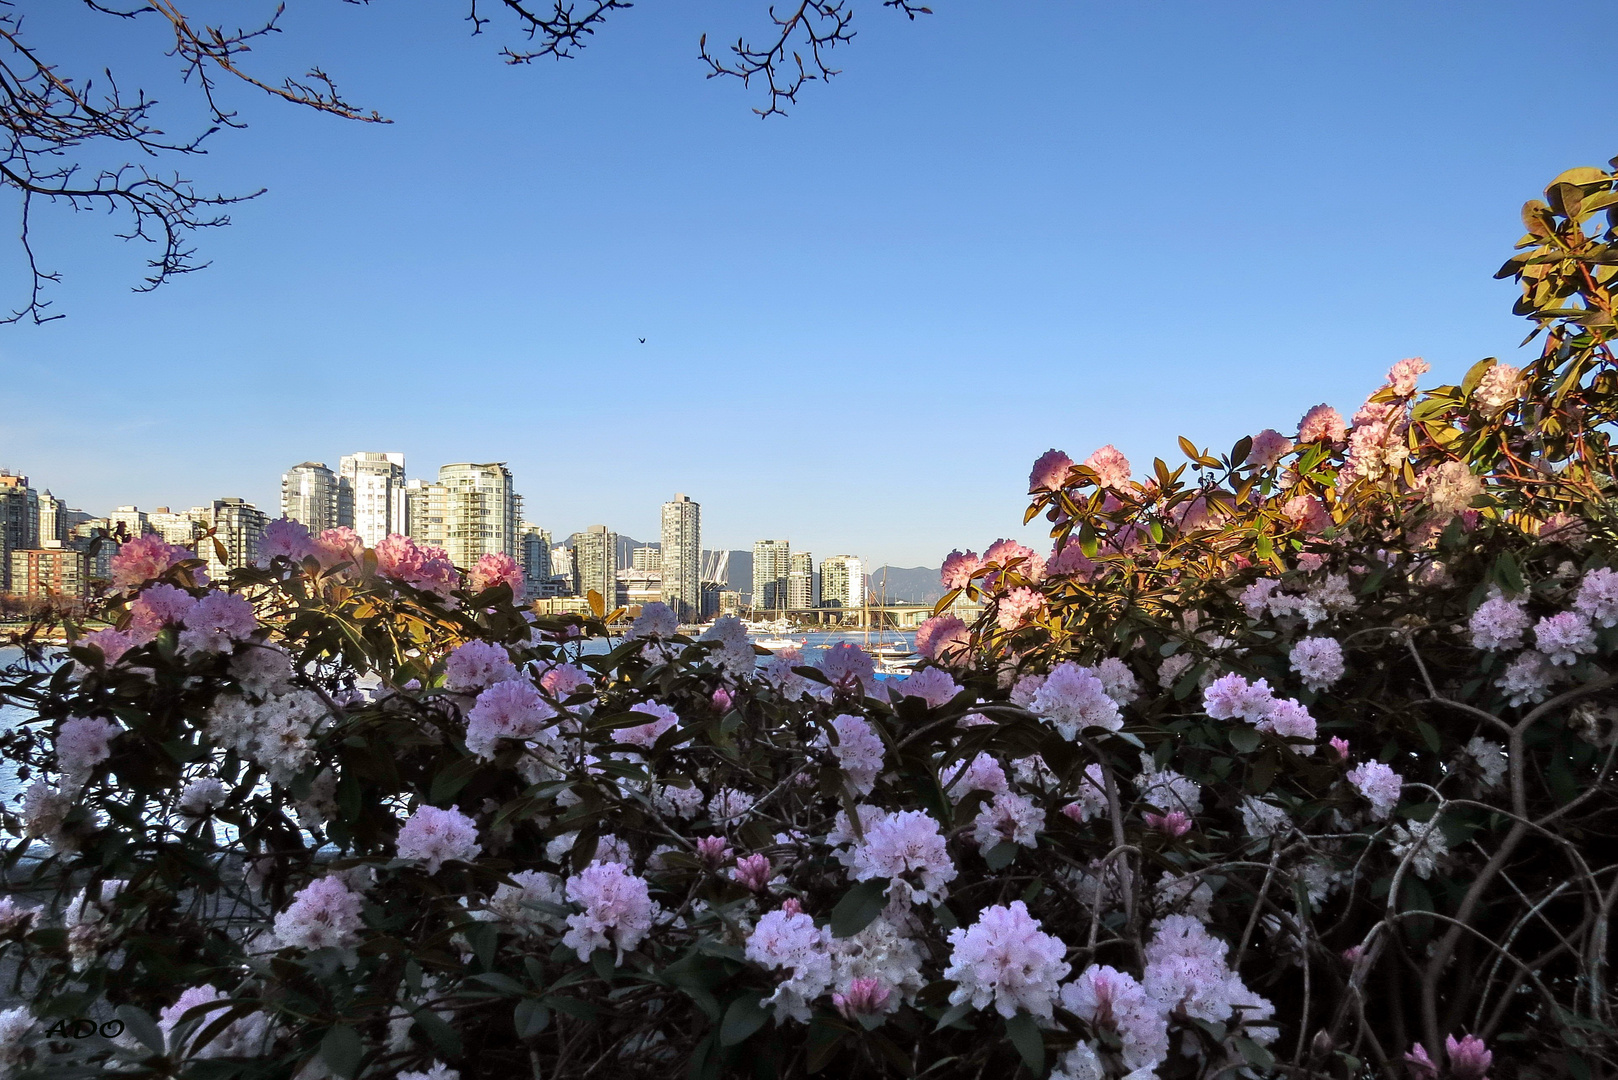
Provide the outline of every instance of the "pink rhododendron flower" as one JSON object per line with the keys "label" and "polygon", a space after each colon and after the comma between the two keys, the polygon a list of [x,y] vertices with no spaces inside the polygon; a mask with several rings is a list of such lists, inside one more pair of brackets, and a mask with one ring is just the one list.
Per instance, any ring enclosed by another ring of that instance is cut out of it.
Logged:
{"label": "pink rhododendron flower", "polygon": [[1519,399],[1523,392],[1521,368],[1497,362],[1486,371],[1473,391],[1472,402],[1484,415],[1493,415]]}
{"label": "pink rhododendron flower", "polygon": [[890,996],[890,988],[876,978],[855,978],[850,984],[847,993],[833,993],[833,1003],[841,1015],[848,1019],[861,1015],[875,1015],[883,1012]]}
{"label": "pink rhododendron flower", "polygon": [[1520,706],[1526,703],[1538,703],[1545,699],[1556,675],[1555,670],[1543,654],[1531,648],[1514,657],[1494,684],[1505,692],[1511,706]]}
{"label": "pink rhododendron flower", "polygon": [[1349,760],[1350,754],[1350,745],[1347,740],[1335,736],[1330,739],[1329,744],[1331,748],[1339,760],[1345,762]]}
{"label": "pink rhododendron flower", "polygon": [[953,774],[944,780],[944,787],[954,801],[959,802],[973,791],[984,791],[995,795],[1009,790],[1007,777],[1000,763],[987,752],[980,752],[969,762],[964,763]]}
{"label": "pink rhododendron flower", "polygon": [[1246,464],[1267,467],[1275,465],[1287,453],[1292,449],[1292,441],[1273,429],[1265,429],[1253,437],[1251,447],[1246,460]]}
{"label": "pink rhododendron flower", "polygon": [[266,524],[260,537],[257,554],[257,566],[268,567],[274,558],[285,558],[296,564],[315,553],[315,544],[307,526],[284,516]]}
{"label": "pink rhododendron flower", "polygon": [[1065,662],[1056,666],[1039,686],[1029,706],[1031,711],[1052,723],[1065,739],[1073,741],[1081,730],[1094,727],[1110,731],[1119,730],[1124,724],[1117,702],[1106,692],[1106,686],[1094,670],[1071,662]]}
{"label": "pink rhododendron flower", "polygon": [[612,740],[617,743],[650,748],[666,733],[679,725],[680,718],[672,708],[653,702],[644,702],[632,706],[629,711],[644,714],[654,718],[648,722],[637,726],[614,729],[611,734]]}
{"label": "pink rhododendron flower", "polygon": [[399,858],[423,863],[426,873],[433,874],[447,861],[472,862],[483,849],[477,840],[477,827],[474,821],[454,808],[444,809],[424,804],[405,823],[397,836],[397,852]]}
{"label": "pink rhododendron flower", "polygon": [[1356,477],[1374,481],[1399,469],[1408,458],[1409,452],[1404,434],[1384,422],[1376,421],[1367,423],[1357,423],[1350,436],[1348,454],[1342,472],[1349,480]]}
{"label": "pink rhododendron flower", "polygon": [[1413,1080],[1436,1080],[1438,1073],[1437,1067],[1428,1054],[1425,1047],[1416,1042],[1403,1056],[1403,1061],[1406,1065]]}
{"label": "pink rhododendron flower", "polygon": [[1324,403],[1311,408],[1300,421],[1297,442],[1308,443],[1324,440],[1334,442],[1340,442],[1346,434],[1348,428],[1341,414],[1335,409]]}
{"label": "pink rhododendron flower", "polygon": [[1029,486],[1030,492],[1041,490],[1055,490],[1061,487],[1073,462],[1065,453],[1052,449],[1039,457],[1034,464],[1030,475]]}
{"label": "pink rhododendron flower", "polygon": [[177,639],[180,651],[187,654],[231,653],[238,642],[246,641],[259,627],[252,605],[243,596],[212,590],[197,601],[184,618],[184,628]]}
{"label": "pink rhododendron flower", "polygon": [[[857,794],[868,795],[883,767],[885,747],[881,738],[864,718],[850,714],[842,714],[831,722],[839,741],[830,748],[839,765],[847,773],[851,785]],[[818,742],[826,743],[823,735]]]}
{"label": "pink rhododendron flower", "polygon": [[468,751],[484,760],[493,760],[500,739],[535,740],[550,740],[554,735],[546,724],[558,714],[525,679],[513,678],[496,683],[481,692],[467,715],[466,744]]}
{"label": "pink rhododendron flower", "polygon": [[941,570],[941,582],[944,589],[949,590],[965,588],[970,582],[972,575],[981,567],[982,562],[973,551],[962,552],[955,549],[945,558]]}
{"label": "pink rhododendron flower", "polygon": [[1048,577],[1070,576],[1085,580],[1093,580],[1100,568],[1099,564],[1085,556],[1079,542],[1071,541],[1059,549],[1054,548],[1046,564],[1046,573]]}
{"label": "pink rhododendron flower", "polygon": [[1120,489],[1129,482],[1132,470],[1127,458],[1110,444],[1097,450],[1088,457],[1083,464],[1096,474],[1099,486],[1106,488]]}
{"label": "pink rhododendron flower", "polygon": [[1100,680],[1107,695],[1122,708],[1138,698],[1140,689],[1138,680],[1125,662],[1118,657],[1109,657],[1102,660],[1094,669],[1095,676]]}
{"label": "pink rhododendron flower", "polygon": [[469,591],[476,593],[492,588],[501,583],[508,585],[514,598],[519,599],[523,596],[523,574],[521,568],[512,556],[503,552],[482,554],[469,574]]}
{"label": "pink rhododendron flower", "polygon": [[560,664],[547,669],[540,677],[540,686],[548,693],[559,700],[564,699],[580,691],[594,688],[590,674],[575,666],[567,664]]}
{"label": "pink rhododendron flower", "polygon": [[[261,1052],[270,1021],[264,1012],[253,1012],[234,1020],[196,1051],[194,1057],[201,1059],[251,1056]],[[181,993],[174,1004],[159,1011],[158,1027],[169,1041],[169,1052],[177,1058],[192,1056],[189,1049],[174,1045],[173,1035],[183,1016],[192,1009],[227,1000],[228,995],[210,984],[190,988]],[[193,1045],[202,1032],[228,1010],[220,1008],[201,1013],[199,1018],[193,1020],[189,1040]]]}
{"label": "pink rhododendron flower", "polygon": [[858,646],[848,642],[840,642],[826,649],[822,655],[819,668],[833,686],[842,689],[854,689],[865,693],[875,685],[875,664],[871,656]]}
{"label": "pink rhododendron flower", "polygon": [[963,689],[941,668],[928,667],[899,681],[897,688],[902,697],[919,697],[933,709],[947,704],[960,694]]}
{"label": "pink rhododendron flower", "polygon": [[923,811],[905,811],[885,816],[865,827],[865,840],[854,845],[850,865],[851,877],[858,882],[881,877],[893,879],[893,888],[915,903],[935,903],[945,898],[947,885],[959,874],[947,851],[945,840],[937,821]]}
{"label": "pink rhododendron flower", "polygon": [[1318,498],[1308,495],[1296,495],[1283,502],[1282,513],[1295,522],[1301,531],[1311,535],[1320,533],[1333,523],[1324,505]]}
{"label": "pink rhododendron flower", "polygon": [[1533,629],[1538,650],[1554,665],[1569,666],[1577,663],[1579,656],[1597,652],[1597,643],[1594,630],[1583,613],[1576,611],[1567,611],[1540,619]]}
{"label": "pink rhododendron flower", "polygon": [[93,647],[100,649],[106,666],[111,667],[131,648],[138,643],[133,638],[113,628],[106,628],[82,635],[75,643],[80,646]]}
{"label": "pink rhododendron flower", "polygon": [[[1317,733],[1316,721],[1304,706],[1295,699],[1275,699],[1266,715],[1255,724],[1257,730],[1272,733],[1285,739],[1298,738],[1313,741]],[[1311,754],[1315,751],[1313,746],[1303,747],[1294,747],[1300,753]]]}
{"label": "pink rhododendron flower", "polygon": [[1474,611],[1468,623],[1474,648],[1489,650],[1515,649],[1522,644],[1522,635],[1528,629],[1531,620],[1520,602],[1497,596],[1486,600]]}
{"label": "pink rhododendron flower", "polygon": [[1077,823],[1082,823],[1100,815],[1106,810],[1105,777],[1098,762],[1086,766],[1074,800],[1062,808],[1062,813]]}
{"label": "pink rhododendron flower", "polygon": [[725,688],[721,687],[714,691],[711,701],[717,712],[724,713],[729,711],[733,703],[732,695]]}
{"label": "pink rhododendron flower", "polygon": [[1486,1080],[1486,1075],[1492,1063],[1492,1053],[1481,1038],[1470,1034],[1457,1041],[1453,1035],[1446,1036],[1445,1050],[1453,1080]]}
{"label": "pink rhododendron flower", "polygon": [[[1224,1023],[1241,1007],[1245,1017],[1270,1016],[1274,1007],[1246,987],[1238,974],[1230,969],[1226,960],[1229,945],[1209,933],[1206,927],[1192,915],[1167,915],[1156,923],[1156,933],[1146,949],[1146,963],[1141,985],[1165,1012],[1182,1010],[1190,1016],[1212,1023]],[[1260,1042],[1270,1042],[1278,1032],[1249,1029],[1249,1036]]]}
{"label": "pink rhododendron flower", "polygon": [[113,585],[120,587],[137,586],[160,576],[179,562],[197,557],[194,552],[186,548],[169,544],[158,534],[146,534],[122,544],[109,562]]}
{"label": "pink rhododendron flower", "polygon": [[70,717],[62,722],[54,740],[63,791],[77,793],[88,780],[95,766],[110,757],[110,741],[122,733],[122,728],[102,718]]}
{"label": "pink rhododendron flower", "polygon": [[735,880],[744,887],[754,892],[765,892],[773,870],[770,860],[764,854],[754,854],[737,860],[734,875]]}
{"label": "pink rhododendron flower", "polygon": [[1045,575],[1045,559],[1030,548],[1009,539],[1001,539],[984,552],[982,564],[995,564],[1002,569],[984,576],[981,583],[984,588],[993,590],[1000,587],[1004,576],[1003,571],[1012,570],[1030,583],[1038,583]]}
{"label": "pink rhododendron flower", "polygon": [[1608,567],[1600,567],[1591,570],[1584,575],[1572,606],[1578,612],[1604,628],[1618,627],[1618,571]]}
{"label": "pink rhododendron flower", "polygon": [[318,878],[296,894],[291,904],[274,918],[274,929],[277,940],[282,946],[312,950],[329,947],[348,948],[357,943],[362,925],[360,914],[363,906],[363,897],[351,890],[339,876]]}
{"label": "pink rhododendron flower", "polygon": [[998,601],[997,624],[1004,630],[1015,630],[1041,609],[1045,600],[1042,594],[1030,588],[1020,587],[1012,590]]}
{"label": "pink rhododendron flower", "polygon": [[1143,813],[1143,819],[1149,828],[1162,833],[1171,838],[1179,837],[1190,831],[1193,824],[1192,818],[1183,811],[1175,810],[1162,814],[1147,812]]}
{"label": "pink rhododendron flower", "polygon": [[500,682],[517,678],[518,673],[504,647],[478,639],[466,642],[453,649],[446,659],[444,684],[447,689],[464,693],[480,690]]}
{"label": "pink rhododendron flower", "polygon": [[1152,1069],[1167,1058],[1169,1049],[1167,1018],[1163,1009],[1132,976],[1105,965],[1092,965],[1072,982],[1063,986],[1060,993],[1062,1007],[1094,1027],[1111,1030],[1119,1037],[1125,1069]]}
{"label": "pink rhododendron flower", "polygon": [[582,912],[567,917],[569,929],[562,942],[575,950],[581,962],[586,962],[597,948],[615,947],[619,964],[625,952],[634,950],[651,930],[658,907],[650,898],[647,882],[634,874],[623,864],[615,862],[594,862],[582,872],[567,879],[565,889],[567,899],[583,908]]}
{"label": "pink rhododendron flower", "polygon": [[928,659],[937,662],[963,659],[970,646],[970,630],[962,619],[954,615],[943,615],[927,619],[917,628],[915,640],[916,650]]}
{"label": "pink rhododendron flower", "polygon": [[1387,765],[1376,761],[1368,761],[1347,772],[1346,777],[1371,805],[1372,816],[1378,820],[1387,820],[1400,798],[1403,782],[1402,777]]}
{"label": "pink rhododendron flower", "polygon": [[1392,387],[1396,395],[1408,397],[1416,392],[1420,376],[1431,370],[1430,365],[1420,358],[1409,358],[1397,362],[1388,373],[1386,385]]}
{"label": "pink rhododendron flower", "polygon": [[716,869],[726,864],[733,857],[733,852],[724,837],[699,837],[696,842],[697,853],[699,860],[709,867]]}
{"label": "pink rhododendron flower", "polygon": [[129,633],[134,640],[149,641],[167,626],[180,626],[199,602],[189,591],[167,584],[157,584],[145,589],[129,607],[130,614]]}
{"label": "pink rhododendron flower", "polygon": [[658,601],[653,601],[642,606],[641,613],[634,621],[628,637],[636,639],[668,639],[677,633],[679,624],[676,614],[668,605]]}
{"label": "pink rhododendron flower", "polygon": [[1345,675],[1345,663],[1341,646],[1335,639],[1328,637],[1307,637],[1297,642],[1289,652],[1289,660],[1292,670],[1301,675],[1308,689],[1317,692],[1327,689]]}
{"label": "pink rhododendron flower", "polygon": [[358,565],[362,562],[365,549],[364,542],[351,527],[342,526],[324,530],[313,538],[313,553],[323,569],[328,570],[342,563]]}
{"label": "pink rhododendron flower", "polygon": [[1255,723],[1267,717],[1274,706],[1275,700],[1266,680],[1262,678],[1251,684],[1240,675],[1232,673],[1215,680],[1203,693],[1204,710],[1210,718],[1218,720],[1240,719]]}
{"label": "pink rhododendron flower", "polygon": [[943,977],[958,984],[949,997],[951,1005],[969,1004],[978,1011],[992,1006],[1003,1017],[1010,1018],[1022,1009],[1041,1019],[1050,1020],[1061,981],[1072,967],[1063,958],[1067,948],[1059,938],[1042,932],[1040,921],[1030,916],[1024,903],[1019,899],[1008,906],[994,905],[985,908],[971,927],[952,930],[947,938],[953,952]]}
{"label": "pink rhododendron flower", "polygon": [[422,550],[410,536],[399,534],[389,534],[375,545],[375,552],[378,572],[399,580],[408,581],[420,572],[423,559]]}
{"label": "pink rhododendron flower", "polygon": [[972,837],[981,850],[987,851],[1002,842],[1011,842],[1031,849],[1037,846],[1037,832],[1044,827],[1045,812],[1025,797],[1008,791],[996,795],[982,807],[974,821]]}

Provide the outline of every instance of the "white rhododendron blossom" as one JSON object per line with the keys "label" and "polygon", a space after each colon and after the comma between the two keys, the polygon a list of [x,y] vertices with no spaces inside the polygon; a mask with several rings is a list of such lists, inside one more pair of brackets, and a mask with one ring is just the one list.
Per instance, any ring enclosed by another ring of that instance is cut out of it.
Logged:
{"label": "white rhododendron blossom", "polygon": [[1025,904],[1020,899],[1007,906],[996,905],[985,908],[971,927],[954,929],[947,936],[952,953],[943,977],[957,983],[949,998],[952,1005],[968,1003],[976,1010],[992,1009],[1008,1019],[1021,1009],[1039,1018],[1050,1019],[1061,981],[1072,968],[1063,958],[1067,948],[1058,938],[1042,932],[1040,921],[1030,916]]}
{"label": "white rhododendron blossom", "polygon": [[594,862],[579,874],[566,878],[565,897],[583,910],[567,917],[568,930],[562,942],[576,951],[581,961],[586,961],[597,948],[613,948],[621,965],[624,953],[635,950],[650,931],[659,907],[650,897],[647,882],[618,862]]}

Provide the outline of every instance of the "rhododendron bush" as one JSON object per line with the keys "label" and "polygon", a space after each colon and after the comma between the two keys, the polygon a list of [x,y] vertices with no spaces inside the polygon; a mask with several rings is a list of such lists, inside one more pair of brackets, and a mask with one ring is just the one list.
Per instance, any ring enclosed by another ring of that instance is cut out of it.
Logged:
{"label": "rhododendron bush", "polygon": [[[730,618],[692,639],[656,604],[619,635],[610,616],[536,618],[513,603],[509,559],[462,568],[400,536],[367,550],[351,533],[273,524],[259,564],[208,584],[194,553],[147,541],[119,553],[101,628],[78,627],[64,661],[37,649],[0,687],[29,717],[2,744],[28,786],[6,815],[11,895],[0,901],[0,944],[16,1005],[0,1013],[0,1069],[40,1076],[559,1078],[593,1076],[1050,1076],[1065,1080],[1194,1076],[1587,1077],[1614,1074],[1611,916],[1618,896],[1612,768],[1618,753],[1618,538],[1609,440],[1618,390],[1612,354],[1613,175],[1574,169],[1524,211],[1530,234],[1503,273],[1518,276],[1544,352],[1520,370],[1485,360],[1456,384],[1419,391],[1426,364],[1403,360],[1352,418],[1318,406],[1291,425],[1140,473],[1110,445],[1079,461],[1054,450],[1033,465],[1030,514],[1052,523],[1051,551],[1003,541],[945,562],[946,598],[916,639],[928,662],[909,678],[883,680],[857,645],[837,645],[811,666],[792,651],[763,655]],[[971,626],[949,612],[963,593],[985,605]],[[73,1018],[120,1022],[73,1040]]]}

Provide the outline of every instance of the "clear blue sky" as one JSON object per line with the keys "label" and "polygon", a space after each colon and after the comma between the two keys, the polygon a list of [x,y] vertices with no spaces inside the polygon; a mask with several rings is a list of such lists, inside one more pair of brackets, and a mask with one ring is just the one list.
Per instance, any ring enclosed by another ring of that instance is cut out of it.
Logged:
{"label": "clear blue sky", "polygon": [[[788,536],[797,547],[913,566],[1018,531],[1029,462],[1051,445],[1079,456],[1112,441],[1140,465],[1175,452],[1174,434],[1222,447],[1263,426],[1287,427],[1319,400],[1351,409],[1396,359],[1423,354],[1446,377],[1485,355],[1513,356],[1525,328],[1509,314],[1512,286],[1490,279],[1521,231],[1517,208],[1560,170],[1618,154],[1618,130],[1598,108],[1566,116],[1565,101],[1597,96],[1608,59],[1598,35],[1576,32],[1611,16],[1608,3],[934,1],[937,14],[912,23],[864,0],[837,80],[811,89],[789,117],[758,121],[740,85],[703,79],[695,42],[761,28],[762,1],[644,3],[615,17],[579,60],[511,69],[496,61],[499,33],[474,39],[447,0],[383,0],[366,8],[297,0],[280,38],[253,55],[266,73],[321,63],[349,95],[397,121],[367,128],[230,91],[251,129],[223,134],[192,172],[201,184],[270,191],[202,241],[213,268],[148,295],[130,294],[143,252],[111,239],[104,218],[42,213],[38,237],[47,263],[67,275],[52,325],[0,329],[0,462],[91,511],[242,495],[273,511],[283,468],[360,449],[404,451],[413,476],[452,461],[507,460],[533,519],[561,534],[596,523],[655,538],[658,503],[681,490],[703,503],[705,546],[744,547],[760,536]],[[150,38],[66,3],[29,2],[38,36],[183,100]],[[21,286],[15,249],[0,265],[9,303]]]}

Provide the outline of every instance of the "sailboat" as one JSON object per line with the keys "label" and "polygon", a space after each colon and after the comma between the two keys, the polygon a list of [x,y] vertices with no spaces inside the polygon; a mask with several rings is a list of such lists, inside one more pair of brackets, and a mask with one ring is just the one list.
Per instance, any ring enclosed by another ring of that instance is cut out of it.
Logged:
{"label": "sailboat", "polygon": [[[885,618],[879,609],[877,614],[878,623],[876,644],[871,643],[870,589],[864,591],[862,621],[865,626],[863,649],[874,659],[878,673],[893,676],[909,675],[921,658],[901,640],[891,642],[885,641],[886,629]],[[882,594],[879,598],[878,609],[886,608],[886,574],[883,574]]]}

